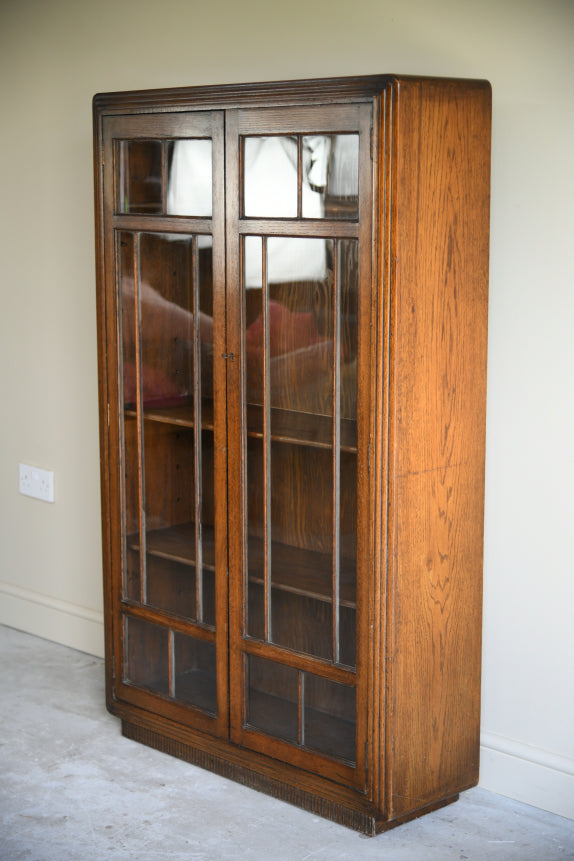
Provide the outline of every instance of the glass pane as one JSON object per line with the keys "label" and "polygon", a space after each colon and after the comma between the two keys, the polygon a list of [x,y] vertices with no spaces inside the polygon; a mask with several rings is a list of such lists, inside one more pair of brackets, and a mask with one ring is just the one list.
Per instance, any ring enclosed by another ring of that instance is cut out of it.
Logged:
{"label": "glass pane", "polygon": [[119,213],[144,214],[157,214],[162,212],[162,142],[157,140],[133,140],[119,142],[118,149],[118,190],[119,194],[118,209]]}
{"label": "glass pane", "polygon": [[[310,414],[332,415],[333,316],[332,311],[332,264],[333,244],[331,240],[304,238],[271,237],[268,241],[269,327],[270,355],[270,386],[271,406],[286,410],[295,410],[307,413],[306,422],[315,425],[315,432],[324,427],[324,422],[315,423]],[[284,418],[281,413],[271,420]]]}
{"label": "glass pane", "polygon": [[356,452],[341,452],[340,461],[340,514],[339,571],[340,583],[339,594],[340,604],[339,627],[339,659],[342,664],[355,668],[356,658],[356,576],[357,554],[356,548],[357,534],[356,516],[357,502],[357,483]]}
{"label": "glass pane", "polygon": [[357,398],[358,310],[358,244],[356,240],[341,240],[337,243],[338,265],[340,288],[340,438],[341,449],[339,459],[340,480],[339,531],[339,662],[354,668],[356,661],[356,614],[357,520],[357,456],[356,452]]}
{"label": "glass pane", "polygon": [[303,171],[302,213],[305,218],[358,219],[358,168],[359,136],[354,134],[324,136],[304,136],[302,145]]}
{"label": "glass pane", "polygon": [[180,633],[174,632],[174,696],[178,701],[189,704],[215,715],[217,710],[216,673],[216,652],[215,645]]}
{"label": "glass pane", "polygon": [[[358,342],[358,243],[356,239],[338,241],[338,263],[340,286],[341,319],[340,326],[341,352],[341,418],[352,420],[355,425],[355,435],[356,433],[357,405],[357,364]],[[347,432],[342,427],[342,435]],[[356,435],[354,441],[356,446]]]}
{"label": "glass pane", "polygon": [[332,659],[332,457],[330,450],[275,442],[271,448],[271,624],[270,638],[273,643],[321,658]]}
{"label": "glass pane", "polygon": [[244,216],[249,217],[297,217],[298,183],[298,138],[286,136],[274,136],[270,137],[244,137]]}
{"label": "glass pane", "polygon": [[193,336],[194,332],[192,307],[193,287],[192,262],[192,237],[149,233],[140,235],[140,277],[142,384],[144,407],[177,405],[191,399],[193,392]]}
{"label": "glass pane", "polygon": [[126,652],[125,681],[139,687],[143,687],[164,695],[169,695],[169,634],[168,630],[140,619],[125,617],[127,647]]}
{"label": "glass pane", "polygon": [[247,663],[247,725],[284,740],[297,743],[299,735],[298,730],[298,702],[299,672],[295,669],[251,655],[246,657]]}
{"label": "glass pane", "polygon": [[146,595],[147,604],[157,609],[192,620],[196,619],[196,607],[195,568],[148,552],[146,570],[146,582],[147,586]]}
{"label": "glass pane", "polygon": [[247,550],[248,589],[247,630],[250,637],[265,640],[265,623],[266,611],[264,587],[265,579],[264,552],[264,502],[263,459],[263,444],[261,439],[249,439],[247,447],[247,477],[248,484],[247,507],[247,529],[248,533]]}
{"label": "glass pane", "polygon": [[124,575],[123,594],[128,600],[141,601],[139,512],[140,494],[138,460],[138,432],[136,416],[136,406],[138,398],[136,356],[136,307],[137,297],[134,287],[134,237],[132,233],[122,232],[118,236],[118,249],[120,282],[121,358],[122,374],[123,430],[124,467],[123,484],[124,531],[125,540],[124,551]]}
{"label": "glass pane", "polygon": [[[211,236],[199,243],[193,236],[143,233],[139,235],[140,311],[140,373],[143,408],[143,452],[147,554],[146,603],[210,625],[215,623],[215,597],[213,584],[214,526],[213,368],[212,345],[213,319]],[[174,565],[163,565],[158,559],[169,560]],[[209,430],[199,431],[204,421]]]}
{"label": "glass pane", "polygon": [[310,673],[305,673],[304,688],[304,743],[306,747],[335,758],[344,760],[356,764],[356,719],[355,688],[326,679]]}
{"label": "glass pane", "polygon": [[168,142],[168,185],[166,205],[166,213],[171,215],[211,217],[212,213],[212,141],[208,139],[188,139]]}

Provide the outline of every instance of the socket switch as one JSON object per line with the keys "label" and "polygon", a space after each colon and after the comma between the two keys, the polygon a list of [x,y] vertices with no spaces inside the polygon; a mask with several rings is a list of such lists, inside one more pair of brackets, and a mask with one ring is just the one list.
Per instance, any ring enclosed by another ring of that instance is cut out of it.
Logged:
{"label": "socket switch", "polygon": [[48,502],[54,502],[54,471],[44,469],[21,463],[19,463],[19,492],[25,495]]}

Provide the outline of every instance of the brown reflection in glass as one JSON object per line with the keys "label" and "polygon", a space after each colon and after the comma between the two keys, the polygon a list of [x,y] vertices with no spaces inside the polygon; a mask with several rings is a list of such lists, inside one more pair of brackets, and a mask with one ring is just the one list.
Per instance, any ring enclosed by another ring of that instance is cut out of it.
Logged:
{"label": "brown reflection in glass", "polygon": [[166,213],[170,215],[211,217],[212,213],[212,141],[208,139],[184,139],[167,142],[167,151],[168,176],[166,206]]}
{"label": "brown reflection in glass", "polygon": [[298,700],[299,674],[297,670],[253,655],[246,656],[247,668],[247,725],[255,728],[275,737],[296,743],[298,739]]}
{"label": "brown reflection in glass", "polygon": [[283,237],[270,237],[267,242],[268,311],[265,320],[263,299],[255,285],[246,283],[246,347],[248,399],[250,403],[263,404],[263,365],[265,326],[268,331],[268,382],[271,407],[328,415],[332,414],[332,362],[333,358],[332,311],[330,307],[332,288],[332,271],[328,268],[332,250],[332,241],[322,239]]}
{"label": "brown reflection in glass", "polygon": [[[211,238],[149,233],[134,235],[122,234],[121,266],[122,286],[123,385],[126,416],[124,432],[126,455],[126,493],[132,500],[135,522],[138,505],[145,510],[147,576],[142,583],[134,577],[139,568],[138,556],[143,545],[136,522],[126,527],[130,534],[127,562],[128,597],[213,626],[215,619],[213,588],[204,587],[203,558],[210,555],[204,548],[205,541],[213,543],[213,487],[214,451],[212,430],[201,431],[204,405],[209,428],[213,423],[213,373],[212,350],[213,315]],[[162,584],[157,546],[164,558],[183,565],[178,573],[168,565],[164,566],[166,582]],[[137,485],[138,459],[143,464],[143,487]],[[186,588],[195,592],[180,601],[177,596]]]}
{"label": "brown reflection in glass", "polygon": [[157,140],[132,140],[119,142],[118,149],[118,163],[119,175],[118,190],[119,194],[118,209],[119,213],[134,214],[158,214],[162,212],[162,142]]}
{"label": "brown reflection in glass", "polygon": [[173,695],[175,699],[183,703],[195,706],[215,716],[217,709],[216,674],[216,653],[215,644],[194,638],[174,631],[173,637],[174,665],[174,688]]}

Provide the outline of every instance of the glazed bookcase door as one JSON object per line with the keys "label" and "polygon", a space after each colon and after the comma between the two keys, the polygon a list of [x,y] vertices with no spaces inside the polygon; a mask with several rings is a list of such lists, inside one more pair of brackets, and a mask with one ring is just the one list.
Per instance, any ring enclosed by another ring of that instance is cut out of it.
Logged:
{"label": "glazed bookcase door", "polygon": [[369,322],[371,295],[371,107],[348,105],[332,107],[261,109],[229,111],[226,118],[228,334],[231,353],[229,403],[230,552],[231,738],[238,743],[351,785],[365,786],[367,725],[366,655],[357,645],[365,642],[369,534],[367,449],[369,433]]}
{"label": "glazed bookcase door", "polygon": [[224,339],[225,298],[224,294],[223,119],[221,112],[107,117],[104,122],[105,247],[110,435],[109,457],[120,482],[110,488],[111,521],[115,524],[112,545],[115,697],[210,732],[227,734],[228,718],[227,671],[225,369],[221,356]]}

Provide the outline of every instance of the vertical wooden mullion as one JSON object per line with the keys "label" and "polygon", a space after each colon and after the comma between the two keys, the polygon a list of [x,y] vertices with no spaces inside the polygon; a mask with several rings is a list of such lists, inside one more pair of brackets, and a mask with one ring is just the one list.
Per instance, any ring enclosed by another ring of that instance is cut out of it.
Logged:
{"label": "vertical wooden mullion", "polygon": [[262,237],[262,284],[263,340],[264,344],[263,355],[263,447],[264,517],[264,637],[266,642],[271,642],[272,634],[271,611],[271,458],[270,435],[271,416],[270,407],[270,344],[269,321],[269,306],[267,261],[267,237]]}
{"label": "vertical wooden mullion", "polygon": [[297,219],[302,219],[302,200],[303,178],[303,146],[302,137],[300,134],[297,138]]}
{"label": "vertical wooden mullion", "polygon": [[341,384],[340,357],[341,333],[340,313],[341,299],[339,255],[340,249],[338,240],[334,240],[333,258],[333,395],[332,457],[333,483],[332,516],[332,633],[333,661],[337,664],[340,660],[339,612],[340,574],[340,418]]}
{"label": "vertical wooden mullion", "polygon": [[305,674],[301,669],[298,672],[298,743],[302,748],[305,744],[305,727],[304,723],[305,713]]}
{"label": "vertical wooden mullion", "polygon": [[144,451],[143,408],[143,381],[141,352],[142,348],[140,287],[140,233],[134,234],[133,253],[134,303],[136,344],[135,345],[136,373],[136,418],[137,440],[138,484],[139,535],[140,555],[140,603],[146,604],[146,563],[145,506],[145,474]]}
{"label": "vertical wooden mullion", "polygon": [[161,214],[165,216],[166,212],[167,180],[167,159],[166,155],[167,143],[164,139],[161,143]]}
{"label": "vertical wooden mullion", "polygon": [[168,632],[168,682],[169,696],[174,699],[176,694],[175,689],[175,665],[174,632],[171,628]]}
{"label": "vertical wooden mullion", "polygon": [[195,559],[196,617],[198,622],[203,622],[203,577],[202,554],[202,463],[201,440],[201,345],[199,327],[199,271],[197,247],[197,238],[194,234],[191,241],[192,257],[192,306],[193,328],[193,352],[194,356],[193,369],[194,433],[194,499],[195,521]]}

